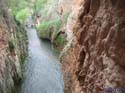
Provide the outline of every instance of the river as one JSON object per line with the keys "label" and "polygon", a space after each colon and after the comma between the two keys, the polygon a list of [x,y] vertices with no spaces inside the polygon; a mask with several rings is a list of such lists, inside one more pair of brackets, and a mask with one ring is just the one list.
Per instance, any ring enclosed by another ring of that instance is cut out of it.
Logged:
{"label": "river", "polygon": [[63,81],[62,74],[60,66],[60,63],[56,54],[53,50],[51,46],[52,45],[48,43],[40,40],[37,34],[35,29],[28,27],[30,28],[26,28],[27,31],[29,44],[28,43],[29,53],[29,57],[27,57],[27,59],[24,66],[25,66],[24,80],[21,89],[21,93],[64,93],[64,86]]}

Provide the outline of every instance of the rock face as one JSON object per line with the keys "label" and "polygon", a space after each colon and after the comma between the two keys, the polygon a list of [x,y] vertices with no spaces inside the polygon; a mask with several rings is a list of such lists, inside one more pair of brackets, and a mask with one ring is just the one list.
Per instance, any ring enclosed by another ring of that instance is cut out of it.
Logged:
{"label": "rock face", "polygon": [[14,89],[19,90],[17,89],[21,80],[22,76],[21,69],[21,65],[25,57],[27,49],[26,44],[26,32],[22,29],[17,26],[12,18],[9,14],[5,5],[5,4],[4,0],[0,0],[0,93],[17,93],[19,92]]}
{"label": "rock face", "polygon": [[[65,93],[110,93],[121,93],[125,93],[125,40],[125,0],[74,0],[74,2],[78,1],[73,6],[73,10],[67,25],[69,25],[67,29],[71,29],[70,30],[73,35],[72,37],[73,39],[70,45],[70,48],[67,49],[67,51],[62,57],[64,71],[65,87]],[[115,91],[118,90],[117,92]]]}

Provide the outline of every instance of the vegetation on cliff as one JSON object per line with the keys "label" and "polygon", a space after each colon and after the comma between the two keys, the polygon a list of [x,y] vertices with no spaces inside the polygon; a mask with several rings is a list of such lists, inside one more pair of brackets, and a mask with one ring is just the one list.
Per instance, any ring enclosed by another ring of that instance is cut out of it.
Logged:
{"label": "vegetation on cliff", "polygon": [[[26,43],[27,38],[26,33],[23,26],[27,26],[27,17],[32,17],[34,23],[29,23],[35,27],[40,38],[49,40],[58,48],[63,50],[61,54],[62,64],[64,72],[65,88],[65,93],[99,93],[107,91],[109,89],[116,89],[125,88],[125,68],[124,70],[125,65],[124,60],[125,62],[125,10],[124,3],[125,5],[125,0],[0,0],[0,73],[0,93],[11,93],[13,89],[15,93],[15,85],[19,84],[22,77],[21,69],[21,65],[24,61],[26,56],[27,46],[26,47],[27,41]],[[121,90],[115,92],[119,93],[125,93]],[[13,16],[14,18],[10,17]]]}
{"label": "vegetation on cliff", "polygon": [[40,37],[44,39],[48,39],[57,47],[63,48],[61,47],[64,46],[66,42],[66,37],[65,33],[61,33],[65,30],[63,28],[67,21],[67,20],[69,13],[66,12],[64,15],[61,15],[57,9],[58,8],[58,4],[57,1],[53,0],[47,0],[47,2],[45,2],[43,7],[36,12],[38,12],[38,16],[40,16],[39,21],[41,22],[37,25],[37,29]]}
{"label": "vegetation on cliff", "polygon": [[23,76],[21,67],[27,54],[27,36],[25,31],[21,26],[17,25],[14,19],[11,15],[9,9],[9,7],[7,5],[7,1],[1,0],[0,1],[0,93],[18,93],[19,91],[19,87],[18,87],[20,84]]}
{"label": "vegetation on cliff", "polygon": [[58,4],[58,0],[36,0],[38,1],[30,0],[12,0],[8,0],[9,10],[15,18],[15,20],[19,23],[23,25],[27,25],[26,20],[27,22],[26,18],[30,15],[32,16],[34,22],[33,25],[35,25],[38,32],[39,37],[43,39],[47,39],[49,40],[57,47],[63,48],[66,42],[66,35],[64,29],[65,31],[65,26],[67,22],[67,19],[69,15],[70,12],[67,8],[67,11],[63,11],[60,7],[59,11],[58,9],[60,6],[60,4]]}

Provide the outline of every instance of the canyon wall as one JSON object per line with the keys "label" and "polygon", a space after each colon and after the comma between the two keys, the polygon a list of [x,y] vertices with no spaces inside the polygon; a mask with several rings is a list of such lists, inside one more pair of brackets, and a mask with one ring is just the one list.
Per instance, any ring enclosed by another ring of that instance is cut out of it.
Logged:
{"label": "canyon wall", "polygon": [[22,77],[22,73],[21,68],[26,55],[27,48],[26,43],[27,38],[25,30],[22,28],[17,26],[13,18],[9,15],[8,11],[8,7],[6,5],[4,0],[0,0],[0,93],[18,93],[18,87],[20,83]]}
{"label": "canyon wall", "polygon": [[64,73],[65,85],[65,93],[118,93],[125,93],[125,40],[125,0],[74,0],[72,4],[72,13],[71,13],[67,23],[66,33],[70,33],[71,34],[67,34],[70,38],[68,43],[63,50],[63,51],[61,55],[61,59]]}

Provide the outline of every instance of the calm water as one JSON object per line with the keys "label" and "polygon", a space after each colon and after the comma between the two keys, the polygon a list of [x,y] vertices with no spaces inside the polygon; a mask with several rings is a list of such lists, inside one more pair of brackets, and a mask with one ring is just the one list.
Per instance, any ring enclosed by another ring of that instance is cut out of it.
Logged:
{"label": "calm water", "polygon": [[63,84],[62,73],[60,69],[60,65],[57,57],[55,52],[53,50],[50,43],[42,41],[40,41],[37,35],[36,30],[31,28],[27,28],[26,30],[27,30],[29,42],[29,56],[26,61],[25,64],[25,78],[22,85],[21,92],[22,93],[64,93],[63,88],[64,88]]}

